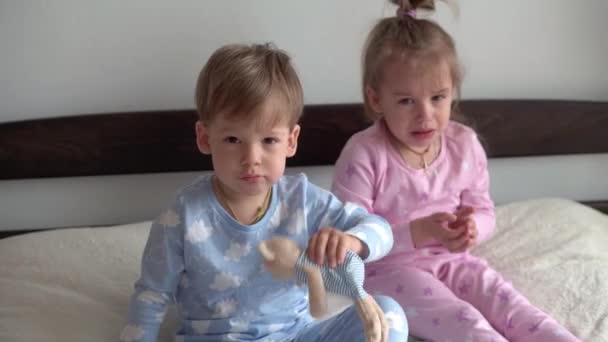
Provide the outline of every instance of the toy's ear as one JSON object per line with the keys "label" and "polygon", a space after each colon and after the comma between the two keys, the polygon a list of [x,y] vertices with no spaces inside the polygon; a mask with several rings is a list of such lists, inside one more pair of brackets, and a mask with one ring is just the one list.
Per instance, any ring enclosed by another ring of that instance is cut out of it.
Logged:
{"label": "toy's ear", "polygon": [[265,260],[270,262],[275,260],[275,253],[273,252],[269,249],[266,241],[262,241],[258,246],[258,249],[260,253]]}

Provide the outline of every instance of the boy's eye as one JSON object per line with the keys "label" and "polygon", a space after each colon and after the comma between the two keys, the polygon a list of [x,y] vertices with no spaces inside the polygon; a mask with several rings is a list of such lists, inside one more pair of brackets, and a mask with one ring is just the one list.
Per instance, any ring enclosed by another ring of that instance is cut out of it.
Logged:
{"label": "boy's eye", "polygon": [[405,105],[414,103],[414,100],[410,98],[404,98],[399,100],[399,104],[403,104]]}
{"label": "boy's eye", "polygon": [[228,143],[235,144],[239,142],[239,139],[238,138],[233,136],[230,136],[225,138],[224,137],[224,141]]}
{"label": "boy's eye", "polygon": [[263,143],[266,144],[274,144],[278,142],[278,139],[273,137],[266,137],[265,139],[264,137]]}

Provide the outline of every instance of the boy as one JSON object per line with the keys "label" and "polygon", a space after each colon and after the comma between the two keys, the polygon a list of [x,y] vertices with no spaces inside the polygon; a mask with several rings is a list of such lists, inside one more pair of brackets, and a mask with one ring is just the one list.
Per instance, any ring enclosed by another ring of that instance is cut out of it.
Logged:
{"label": "boy", "polygon": [[[197,83],[196,100],[199,119],[196,124],[197,146],[202,153],[211,155],[214,174],[201,177],[179,192],[172,206],[154,222],[143,254],[141,276],[136,283],[129,310],[129,322],[121,336],[122,341],[155,341],[168,303],[177,302],[181,319],[176,336],[181,341],[251,340],[256,341],[313,341],[364,340],[363,328],[353,307],[323,322],[314,322],[308,312],[307,292],[292,281],[276,281],[263,269],[261,257],[256,247],[261,241],[279,235],[289,237],[302,247],[308,246],[308,255],[318,263],[328,262],[332,266],[342,263],[347,249],[357,253],[366,261],[378,260],[392,248],[392,233],[386,221],[354,205],[344,205],[331,194],[311,184],[304,175],[284,176],[286,158],[295,155],[300,128],[297,123],[303,107],[302,87],[288,56],[283,52],[267,45],[227,45],[213,54],[201,72]],[[403,311],[391,298],[374,297],[387,316],[390,341],[406,341],[407,327]]]}

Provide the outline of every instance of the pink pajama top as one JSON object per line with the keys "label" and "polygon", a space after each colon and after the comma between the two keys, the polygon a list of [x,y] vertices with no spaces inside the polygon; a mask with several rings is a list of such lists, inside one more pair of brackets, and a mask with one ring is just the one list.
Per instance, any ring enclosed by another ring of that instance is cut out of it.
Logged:
{"label": "pink pajama top", "polygon": [[391,225],[394,237],[394,245],[390,253],[374,264],[399,263],[408,262],[421,253],[442,254],[448,251],[436,242],[415,248],[410,233],[410,224],[412,220],[440,212],[454,212],[462,205],[472,206],[475,211],[473,215],[478,231],[478,242],[487,239],[495,227],[494,205],[489,195],[489,179],[486,155],[474,131],[468,127],[451,120],[442,135],[440,154],[425,170],[414,168],[405,163],[397,149],[390,143],[388,130],[383,120],[378,120],[370,127],[352,136],[344,148],[335,166],[332,190],[341,200],[362,205],[370,212],[384,217]]}

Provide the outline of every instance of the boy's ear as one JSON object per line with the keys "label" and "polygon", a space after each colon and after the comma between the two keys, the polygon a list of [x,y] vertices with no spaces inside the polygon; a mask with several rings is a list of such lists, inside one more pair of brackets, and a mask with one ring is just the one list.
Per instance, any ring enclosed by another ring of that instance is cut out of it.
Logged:
{"label": "boy's ear", "polygon": [[382,108],[381,110],[379,95],[377,91],[372,87],[368,84],[365,88],[365,91],[368,102],[372,110],[376,113],[382,113]]}
{"label": "boy's ear", "polygon": [[207,155],[211,153],[211,147],[210,149],[208,130],[208,125],[199,120],[195,123],[196,139],[197,146],[200,152]]}
{"label": "boy's ear", "polygon": [[296,124],[290,133],[288,140],[288,146],[287,157],[290,157],[294,156],[297,150],[298,140],[299,134],[301,129],[299,125],[297,124]]}

